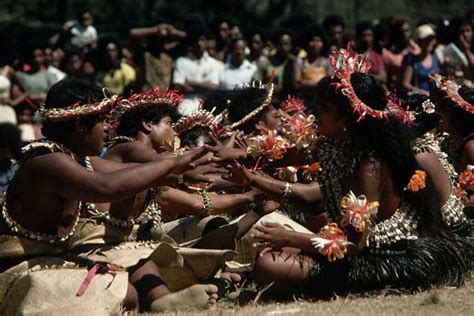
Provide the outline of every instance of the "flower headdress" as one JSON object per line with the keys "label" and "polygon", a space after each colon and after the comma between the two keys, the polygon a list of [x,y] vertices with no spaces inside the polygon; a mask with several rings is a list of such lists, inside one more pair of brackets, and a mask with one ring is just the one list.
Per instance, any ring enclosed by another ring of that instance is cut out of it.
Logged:
{"label": "flower headdress", "polygon": [[411,123],[413,120],[409,113],[403,109],[399,101],[392,95],[387,95],[387,101],[386,110],[377,110],[370,107],[363,102],[357,95],[351,83],[351,76],[356,72],[367,74],[370,69],[370,64],[365,60],[365,55],[361,55],[352,50],[349,45],[348,50],[341,49],[330,54],[330,62],[334,70],[334,75],[341,81],[336,85],[348,99],[353,110],[359,117],[357,121],[358,122],[362,121],[367,115],[377,119],[387,119],[389,113],[394,114],[407,123]]}
{"label": "flower headdress", "polygon": [[[249,121],[264,109],[270,105],[272,101],[274,91],[274,87],[273,83],[270,83],[268,88],[268,92],[266,97],[262,103],[255,109],[243,117],[243,118],[227,127],[228,130],[233,130]],[[253,82],[251,86],[247,85],[239,87],[240,88],[256,87],[261,89],[265,89],[265,85],[260,84],[262,83]]]}
{"label": "flower headdress", "polygon": [[446,92],[446,98],[452,101],[458,107],[469,113],[474,115],[474,105],[468,102],[462,98],[458,91],[460,87],[457,83],[453,80],[448,79],[438,74],[434,74],[431,78],[434,82],[439,90]]}
{"label": "flower headdress", "polygon": [[165,90],[161,90],[158,88],[154,88],[150,90],[142,93],[138,93],[134,94],[127,99],[122,99],[117,102],[117,105],[109,116],[108,121],[110,125],[110,132],[115,131],[119,124],[121,117],[126,113],[130,111],[141,107],[150,106],[176,106],[180,103],[182,99],[182,95],[178,91],[169,89]]}
{"label": "flower headdress", "polygon": [[43,104],[39,107],[38,112],[44,119],[44,121],[55,122],[62,122],[86,116],[95,115],[107,112],[110,108],[114,106],[118,100],[118,96],[114,95],[111,97],[106,96],[106,93],[104,89],[104,97],[101,101],[97,102],[90,102],[81,105],[82,101],[78,101],[64,108],[45,108]]}
{"label": "flower headdress", "polygon": [[222,113],[216,116],[212,113],[215,111],[215,107],[210,111],[202,109],[202,103],[201,103],[198,110],[190,115],[180,118],[177,122],[173,124],[173,128],[178,135],[180,135],[187,131],[188,131],[198,126],[203,126],[208,127],[212,130],[217,130],[217,126],[220,124],[224,117]]}

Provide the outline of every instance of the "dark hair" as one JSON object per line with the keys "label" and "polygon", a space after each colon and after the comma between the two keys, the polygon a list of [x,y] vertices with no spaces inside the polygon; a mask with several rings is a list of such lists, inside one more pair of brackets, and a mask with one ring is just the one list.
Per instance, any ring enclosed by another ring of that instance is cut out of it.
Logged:
{"label": "dark hair", "polygon": [[200,136],[206,135],[210,132],[210,128],[206,126],[197,126],[193,128],[192,129],[185,132],[180,135],[181,145],[191,147],[195,147],[199,144],[197,142]]}
{"label": "dark hair", "polygon": [[84,14],[89,13],[92,15],[92,12],[87,8],[83,8],[85,9],[80,10],[77,15],[76,18],[78,21],[82,21],[82,18]]}
{"label": "dark hair", "polygon": [[271,39],[272,43],[276,46],[278,45],[283,35],[289,35],[292,40],[294,36],[293,35],[291,30],[284,28],[277,28],[272,34]]}
{"label": "dark hair", "polygon": [[469,21],[461,16],[456,16],[449,21],[449,32],[450,38],[448,39],[452,42],[457,43],[459,42],[459,33],[462,27],[463,27],[467,25],[471,25]]}
{"label": "dark hair", "polygon": [[436,111],[433,113],[427,113],[424,111],[422,106],[424,102],[430,100],[428,96],[414,92],[410,92],[403,97],[402,96],[402,101],[406,108],[410,111],[415,111],[415,124],[416,136],[418,137],[437,127],[439,119],[439,115]]}
{"label": "dark hair", "polygon": [[323,25],[326,30],[327,30],[331,27],[336,26],[342,26],[342,28],[345,28],[345,22],[343,17],[339,15],[327,15],[323,21]]}
{"label": "dark hair", "polygon": [[204,95],[203,100],[203,108],[208,111],[212,111],[215,107],[213,114],[216,115],[228,108],[228,103],[230,103],[232,94],[234,94],[234,90],[211,90]]}
{"label": "dark hair", "polygon": [[[397,190],[402,195],[414,206],[422,211],[422,222],[431,224],[423,227],[424,233],[433,235],[445,233],[445,226],[442,221],[440,213],[440,206],[432,206],[437,200],[436,191],[431,187],[426,187],[420,194],[403,191],[405,187],[416,170],[418,165],[411,147],[411,143],[415,138],[414,130],[404,123],[398,118],[391,115],[385,120],[376,119],[368,116],[358,123],[356,121],[358,117],[354,115],[348,99],[334,84],[329,84],[325,102],[332,106],[336,105],[339,115],[346,118],[349,124],[348,131],[355,145],[366,152],[371,152],[374,157],[384,162],[388,167]],[[368,106],[377,110],[384,110],[387,103],[386,97],[383,89],[373,76],[360,73],[354,73],[350,80],[358,97]],[[333,83],[338,82],[334,79]]]}
{"label": "dark hair", "polygon": [[5,147],[9,149],[11,155],[15,160],[19,160],[21,156],[21,133],[19,129],[14,125],[10,123],[0,123],[0,147],[5,148]]}
{"label": "dark hair", "polygon": [[[104,96],[101,88],[94,83],[86,80],[74,78],[66,78],[53,85],[48,92],[45,104],[45,108],[49,109],[54,108],[64,108],[79,102],[80,105],[102,100]],[[75,130],[77,121],[78,122],[85,127],[86,131],[90,131],[94,126],[94,125],[103,120],[103,115],[91,115],[77,119],[61,122],[53,122],[47,121],[43,122],[42,132],[49,140],[61,142],[71,133]]]}
{"label": "dark hair", "polygon": [[236,38],[234,38],[230,41],[229,46],[229,51],[232,51],[235,46],[236,46],[239,41],[243,41],[246,46],[247,46],[247,42],[244,38],[240,37]]}
{"label": "dark hair", "polygon": [[327,34],[323,27],[319,24],[313,24],[306,28],[304,32],[304,46],[306,47],[308,44],[313,38],[314,37],[318,37],[322,40],[323,44],[323,55],[327,55],[328,49],[329,51],[328,39]]}
{"label": "dark hair", "polygon": [[356,24],[356,34],[357,38],[360,38],[365,30],[369,29],[373,31],[373,24],[369,21],[362,21]]}
{"label": "dark hair", "polygon": [[[231,95],[229,108],[228,115],[229,120],[233,123],[240,121],[244,117],[251,112],[261,105],[267,96],[268,92],[266,89],[252,88],[247,88],[245,89],[235,90],[233,94]],[[255,124],[260,120],[266,115],[267,111],[261,111],[246,123],[238,127],[238,128],[248,134],[252,133],[255,129]]]}
{"label": "dark hair", "polygon": [[175,107],[167,105],[160,106],[152,105],[137,108],[124,113],[120,119],[119,124],[116,130],[116,135],[124,136],[135,137],[140,129],[142,122],[149,123],[158,124],[161,120],[163,118],[169,115],[174,123],[178,119],[178,115]]}
{"label": "dark hair", "polygon": [[186,29],[186,37],[185,42],[188,46],[192,46],[196,44],[199,40],[199,39],[204,36],[207,40],[210,36],[210,32],[208,27],[204,24],[195,24]]}

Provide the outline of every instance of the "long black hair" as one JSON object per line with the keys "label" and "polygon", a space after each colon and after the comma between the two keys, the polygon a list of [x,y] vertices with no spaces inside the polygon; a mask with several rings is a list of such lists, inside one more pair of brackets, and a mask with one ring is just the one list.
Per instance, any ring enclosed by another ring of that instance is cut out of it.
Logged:
{"label": "long black hair", "polygon": [[[411,144],[416,136],[415,130],[396,117],[389,114],[386,120],[378,119],[367,116],[361,121],[357,122],[358,116],[354,114],[348,99],[336,86],[337,78],[328,84],[325,104],[336,105],[338,114],[345,118],[349,124],[348,131],[354,146],[366,152],[372,153],[373,157],[382,161],[388,166],[396,188],[401,196],[405,196],[408,201],[416,208],[422,210],[421,228],[423,233],[434,236],[447,235],[445,225],[442,220],[438,196],[431,180],[428,177],[426,187],[415,194],[404,190],[412,176],[419,167],[412,149]],[[354,73],[351,77],[351,83],[359,99],[372,108],[378,110],[385,110],[387,100],[384,90],[373,76],[361,73]]]}

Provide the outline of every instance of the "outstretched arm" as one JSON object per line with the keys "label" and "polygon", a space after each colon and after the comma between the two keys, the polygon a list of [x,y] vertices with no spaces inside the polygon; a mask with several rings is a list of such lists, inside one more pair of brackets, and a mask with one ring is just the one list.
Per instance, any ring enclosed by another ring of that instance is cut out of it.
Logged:
{"label": "outstretched arm", "polygon": [[163,161],[148,163],[107,173],[101,172],[92,172],[87,170],[73,160],[68,155],[57,153],[38,157],[33,159],[28,165],[27,171],[31,172],[32,176],[31,178],[38,182],[37,185],[58,194],[68,200],[75,200],[91,202],[109,202],[121,200],[126,197],[131,196],[151,187],[164,184],[164,177],[170,173],[179,172],[200,155],[202,155],[204,151],[193,154],[189,154],[178,157],[174,159],[167,159]]}

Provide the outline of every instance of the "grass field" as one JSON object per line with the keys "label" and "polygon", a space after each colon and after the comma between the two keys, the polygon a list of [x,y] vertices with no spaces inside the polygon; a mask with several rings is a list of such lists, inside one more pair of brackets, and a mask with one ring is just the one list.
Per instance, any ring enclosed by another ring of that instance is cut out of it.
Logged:
{"label": "grass field", "polygon": [[352,316],[363,315],[446,315],[452,316],[465,315],[474,315],[474,281],[471,281],[461,288],[440,288],[411,295],[399,294],[381,294],[376,296],[360,297],[341,297],[328,301],[309,302],[297,301],[286,303],[269,303],[255,304],[251,303],[243,306],[227,302],[218,302],[216,306],[210,309],[202,311],[192,311],[161,314],[159,315],[174,315],[178,316],[185,315],[201,316],[218,315],[231,315],[244,316],[263,315],[267,316],[288,315],[348,315]]}

